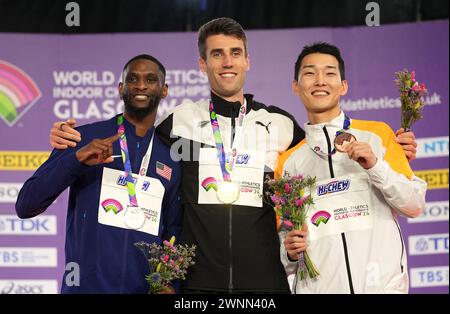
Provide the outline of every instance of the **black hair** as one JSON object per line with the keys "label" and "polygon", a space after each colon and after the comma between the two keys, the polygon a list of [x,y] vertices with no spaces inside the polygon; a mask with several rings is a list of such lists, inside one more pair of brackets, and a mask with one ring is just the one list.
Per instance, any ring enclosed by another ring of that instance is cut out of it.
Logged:
{"label": "black hair", "polygon": [[310,54],[317,53],[328,54],[334,56],[337,60],[339,64],[339,68],[341,80],[345,80],[345,64],[340,52],[339,48],[335,46],[325,42],[316,42],[312,44],[304,46],[300,54],[299,55],[295,64],[295,69],[294,78],[297,82],[300,68],[303,58]]}
{"label": "black hair", "polygon": [[206,60],[206,49],[205,45],[206,41],[209,36],[222,34],[228,36],[232,36],[243,41],[245,49],[245,56],[249,55],[248,54],[247,45],[247,39],[244,31],[242,27],[239,23],[232,19],[227,17],[222,17],[210,21],[200,27],[198,33],[198,49],[200,57]]}
{"label": "black hair", "polygon": [[147,54],[141,54],[132,58],[125,64],[123,68],[123,72],[126,70],[130,63],[136,60],[140,60],[142,59],[151,61],[158,65],[160,71],[162,72],[164,80],[165,80],[166,72],[166,70],[162,63],[159,60],[152,56]]}

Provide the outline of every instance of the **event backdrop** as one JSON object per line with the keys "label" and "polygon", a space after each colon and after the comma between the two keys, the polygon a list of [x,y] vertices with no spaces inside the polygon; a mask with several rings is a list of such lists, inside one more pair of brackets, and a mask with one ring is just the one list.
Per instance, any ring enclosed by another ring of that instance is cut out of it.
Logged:
{"label": "event backdrop", "polygon": [[[206,78],[199,72],[197,62],[196,33],[153,33],[139,34],[57,35],[0,34],[0,276],[0,293],[58,293],[65,264],[64,251],[67,192],[60,196],[43,215],[27,220],[19,220],[15,214],[14,203],[21,185],[47,157],[50,151],[49,130],[54,121],[75,117],[80,125],[111,117],[123,109],[116,90],[124,63],[134,55],[148,53],[157,57],[167,66],[167,81],[170,86],[170,96],[161,103],[158,114],[162,114],[187,99],[196,100],[208,98],[209,92]],[[431,95],[425,98],[424,119],[413,126],[419,145],[417,157],[411,164],[416,174],[428,181],[427,205],[423,216],[413,220],[401,218],[401,223],[409,261],[410,293],[448,293],[449,277],[448,209],[449,205],[448,184],[449,122],[448,118],[449,54],[449,25],[448,20],[423,23],[389,25],[378,27],[330,28],[248,31],[251,68],[248,73],[245,91],[264,103],[277,105],[292,113],[302,125],[306,120],[306,114],[299,100],[291,91],[295,60],[303,45],[316,41],[327,41],[340,46],[345,60],[349,92],[341,101],[342,108],[353,118],[385,121],[395,130],[399,128],[400,114],[398,92],[394,83],[394,72],[405,68],[416,71],[417,79],[426,83]]]}

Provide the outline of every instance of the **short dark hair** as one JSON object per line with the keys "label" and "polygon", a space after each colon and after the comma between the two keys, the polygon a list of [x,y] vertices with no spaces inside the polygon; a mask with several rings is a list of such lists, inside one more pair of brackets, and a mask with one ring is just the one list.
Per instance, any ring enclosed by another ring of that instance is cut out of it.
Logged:
{"label": "short dark hair", "polygon": [[163,75],[164,80],[165,80],[166,72],[166,70],[162,63],[156,58],[150,55],[146,54],[141,54],[132,58],[125,64],[123,68],[123,72],[126,70],[130,63],[136,60],[148,60],[158,65],[159,69]]}
{"label": "short dark hair", "polygon": [[247,39],[244,31],[242,27],[239,23],[232,19],[227,17],[221,17],[210,21],[200,27],[198,33],[198,49],[200,57],[206,60],[206,49],[205,45],[206,41],[209,36],[222,34],[228,36],[232,36],[243,41],[245,49],[245,56],[249,55],[248,54],[247,45]]}
{"label": "short dark hair", "polygon": [[341,80],[345,80],[345,64],[340,52],[339,48],[335,46],[325,42],[316,42],[312,44],[304,46],[296,61],[295,66],[295,70],[294,77],[297,82],[298,80],[298,76],[300,68],[303,58],[310,54],[317,53],[328,54],[334,56],[337,60],[339,64],[339,68]]}

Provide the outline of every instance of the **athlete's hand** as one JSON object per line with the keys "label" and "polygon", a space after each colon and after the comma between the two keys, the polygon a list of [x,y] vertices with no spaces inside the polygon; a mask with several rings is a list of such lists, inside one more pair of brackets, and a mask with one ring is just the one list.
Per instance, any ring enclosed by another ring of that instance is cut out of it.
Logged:
{"label": "athlete's hand", "polygon": [[50,143],[53,148],[60,149],[65,149],[69,147],[76,147],[77,142],[81,141],[81,136],[79,132],[74,129],[76,125],[76,119],[69,119],[65,121],[59,121],[54,123],[50,131]]}
{"label": "athlete's hand", "polygon": [[102,163],[109,163],[114,161],[112,156],[113,152],[113,143],[118,140],[121,134],[119,133],[115,135],[104,139],[95,139],[85,146],[80,149],[76,152],[76,157],[78,161],[86,165],[91,166],[96,165]]}
{"label": "athlete's hand", "polygon": [[373,167],[377,163],[377,158],[373,152],[369,144],[365,142],[354,141],[345,147],[345,151],[348,155],[350,159],[354,160],[359,163],[361,167],[367,170]]}
{"label": "athlete's hand", "polygon": [[401,128],[395,132],[396,136],[395,141],[396,142],[402,145],[404,151],[407,158],[410,162],[416,158],[416,152],[417,144],[414,133],[411,131],[407,132],[402,128]]}
{"label": "athlete's hand", "polygon": [[306,223],[302,226],[302,230],[292,230],[286,234],[286,237],[283,243],[291,261],[297,261],[299,254],[307,249],[308,245],[306,239],[308,227]]}

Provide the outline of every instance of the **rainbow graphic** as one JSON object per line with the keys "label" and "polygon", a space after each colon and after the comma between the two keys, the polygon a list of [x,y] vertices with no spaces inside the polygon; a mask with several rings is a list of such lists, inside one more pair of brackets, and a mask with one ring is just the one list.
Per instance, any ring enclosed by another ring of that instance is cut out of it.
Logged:
{"label": "rainbow graphic", "polygon": [[0,117],[10,126],[14,125],[26,111],[30,109],[35,102],[41,97],[41,92],[35,82],[23,71],[17,67],[5,61],[0,60]]}
{"label": "rainbow graphic", "polygon": [[101,205],[105,211],[105,212],[112,211],[116,214],[122,211],[123,209],[121,203],[114,199],[105,199],[101,204]]}
{"label": "rainbow graphic", "polygon": [[318,211],[312,216],[311,221],[314,225],[318,227],[320,223],[322,223],[326,224],[331,216],[328,212],[324,211]]}
{"label": "rainbow graphic", "polygon": [[217,180],[213,177],[209,177],[205,179],[204,179],[201,184],[203,188],[207,191],[208,191],[211,189],[215,190],[216,192],[218,189],[218,185]]}

